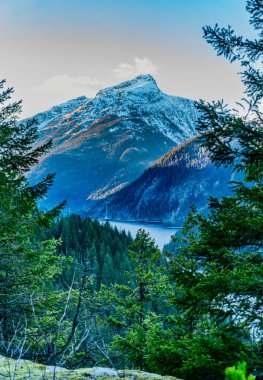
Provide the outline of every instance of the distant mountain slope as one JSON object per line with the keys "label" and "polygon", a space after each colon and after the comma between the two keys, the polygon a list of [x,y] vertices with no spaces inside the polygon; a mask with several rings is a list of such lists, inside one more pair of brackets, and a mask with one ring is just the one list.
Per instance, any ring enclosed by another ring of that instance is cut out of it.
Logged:
{"label": "distant mountain slope", "polygon": [[92,215],[98,217],[104,217],[106,212],[111,219],[159,221],[172,222],[180,226],[186,217],[191,205],[195,205],[200,210],[206,210],[208,203],[208,199],[209,195],[216,197],[230,194],[228,183],[233,176],[230,169],[222,167],[216,168],[211,162],[205,149],[201,147],[198,138],[193,138],[174,148],[157,161],[136,180],[124,188],[107,199],[96,204],[93,208]]}
{"label": "distant mountain slope", "polygon": [[[39,129],[42,129],[48,125],[49,125],[54,121],[58,120],[58,118],[63,117],[71,112],[89,100],[85,96],[81,96],[81,97],[76,98],[60,104],[53,107],[46,111],[34,115],[34,118],[38,121],[39,127]],[[28,119],[24,119],[23,121],[30,119],[29,117]]]}
{"label": "distant mountain slope", "polygon": [[68,200],[68,207],[73,211],[80,211],[89,206],[89,200],[104,198],[120,189],[140,176],[144,170],[171,148],[191,137],[195,134],[195,122],[197,114],[194,104],[191,100],[167,95],[161,92],[153,78],[149,75],[141,75],[130,81],[102,90],[92,99],[81,97],[65,104],[53,108],[37,116],[40,123],[39,128],[40,137],[39,142],[52,138],[54,143],[52,150],[34,169],[31,174],[31,181],[39,180],[47,173],[56,172],[56,179],[47,199],[42,206],[49,207],[64,199]]}

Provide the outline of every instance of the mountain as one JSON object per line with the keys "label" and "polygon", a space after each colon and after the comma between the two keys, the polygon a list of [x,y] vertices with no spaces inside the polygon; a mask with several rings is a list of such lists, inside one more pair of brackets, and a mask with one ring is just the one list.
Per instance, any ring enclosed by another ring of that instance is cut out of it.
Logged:
{"label": "mountain", "polygon": [[118,192],[111,196],[106,200],[98,202],[94,205],[91,215],[98,217],[104,217],[106,213],[110,219],[134,220],[171,222],[181,226],[187,215],[191,205],[195,205],[199,211],[206,211],[208,203],[209,196],[218,197],[225,195],[230,195],[229,180],[237,179],[232,173],[230,168],[221,167],[217,168],[210,160],[207,151],[201,147],[199,137],[195,137],[174,148],[157,161],[136,180]]}
{"label": "mountain", "polygon": [[53,108],[36,116],[39,122],[39,144],[51,138],[54,144],[51,150],[32,171],[30,177],[32,182],[39,180],[48,173],[56,172],[56,179],[42,207],[50,207],[62,200],[67,199],[69,210],[77,212],[89,207],[93,200],[102,199],[114,193],[137,178],[156,160],[173,147],[191,137],[195,135],[195,122],[197,114],[193,101],[178,97],[165,94],[159,89],[153,77],[149,75],[140,75],[134,79],[102,90],[92,99],[81,97]]}
{"label": "mountain", "polygon": [[[64,117],[62,116],[68,114],[89,100],[84,96],[82,96],[68,101],[59,105],[57,105],[44,112],[37,114],[33,117],[37,119],[39,127],[39,130],[43,129],[48,126],[52,125],[52,122],[57,120],[60,117]],[[31,118],[23,119],[23,123],[24,122],[30,119]]]}

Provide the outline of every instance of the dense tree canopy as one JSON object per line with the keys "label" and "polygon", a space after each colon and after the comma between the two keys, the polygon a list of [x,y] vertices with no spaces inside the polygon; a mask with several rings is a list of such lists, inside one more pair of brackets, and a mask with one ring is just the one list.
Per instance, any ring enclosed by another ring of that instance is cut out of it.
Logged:
{"label": "dense tree canopy", "polygon": [[129,252],[129,259],[132,265],[132,272],[125,272],[126,281],[122,284],[118,283],[113,284],[110,288],[103,286],[98,296],[103,312],[102,317],[106,319],[108,328],[113,334],[112,342],[110,344],[110,352],[115,358],[115,365],[128,366],[134,365],[141,369],[153,369],[146,358],[149,348],[149,338],[158,320],[158,325],[165,318],[170,308],[170,300],[172,292],[172,286],[169,281],[169,277],[167,273],[160,250],[155,244],[154,240],[143,230],[139,228],[135,240],[131,245]]}
{"label": "dense tree canopy", "polygon": [[32,165],[50,148],[51,142],[41,146],[35,146],[37,135],[37,127],[34,121],[19,124],[18,120],[21,109],[21,102],[9,102],[13,89],[11,88],[3,89],[6,81],[1,81],[0,86],[1,91],[0,96],[0,211],[1,218],[0,229],[0,304],[1,340],[2,346],[5,346],[17,327],[28,323],[31,294],[36,291],[42,292],[46,282],[60,272],[63,259],[55,255],[57,241],[51,239],[39,242],[35,238],[37,231],[48,226],[52,220],[60,211],[62,204],[47,213],[39,212],[37,208],[37,201],[45,196],[47,191],[53,180],[54,175],[49,175],[40,183],[29,185],[26,175]]}
{"label": "dense tree canopy", "polygon": [[[249,362],[250,367],[257,371],[262,371],[262,353],[263,265],[262,249],[263,243],[263,137],[261,103],[263,95],[262,88],[262,55],[263,51],[262,30],[263,5],[261,1],[248,1],[247,9],[250,13],[250,21],[258,33],[258,39],[250,40],[235,35],[232,28],[204,27],[204,37],[215,49],[219,55],[223,55],[231,61],[240,61],[242,69],[241,77],[246,89],[246,99],[239,103],[240,111],[230,109],[221,101],[209,103],[202,101],[196,103],[199,111],[198,131],[201,135],[203,146],[208,149],[212,161],[219,165],[230,165],[237,171],[242,173],[244,181],[232,183],[233,195],[219,199],[210,199],[210,212],[208,217],[192,212],[189,217],[180,238],[175,239],[180,247],[178,253],[172,264],[172,271],[177,288],[175,302],[192,328],[189,332],[189,358],[192,362],[192,368],[187,368],[193,375],[195,365],[199,373],[209,373],[209,366],[216,368],[215,379],[223,375],[223,369],[226,364],[242,358]],[[202,355],[195,361],[192,356],[203,347],[203,370],[201,365]],[[203,343],[209,338],[205,348]],[[207,322],[201,326],[202,319]]]}

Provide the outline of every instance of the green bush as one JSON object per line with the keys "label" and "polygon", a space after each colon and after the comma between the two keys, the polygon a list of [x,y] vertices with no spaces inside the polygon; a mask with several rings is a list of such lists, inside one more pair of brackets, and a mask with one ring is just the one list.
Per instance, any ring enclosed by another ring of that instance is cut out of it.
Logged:
{"label": "green bush", "polygon": [[230,367],[225,370],[226,377],[225,380],[255,380],[255,376],[254,376],[250,374],[247,378],[246,375],[246,362],[240,362],[242,363],[238,363],[236,367]]}

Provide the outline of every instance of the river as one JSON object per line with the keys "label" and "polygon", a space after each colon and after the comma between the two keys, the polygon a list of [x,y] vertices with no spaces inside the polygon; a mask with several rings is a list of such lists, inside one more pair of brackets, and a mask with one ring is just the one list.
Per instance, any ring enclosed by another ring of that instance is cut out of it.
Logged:
{"label": "river", "polygon": [[[180,227],[177,227],[166,224],[148,223],[129,222],[125,222],[113,221],[109,220],[109,223],[114,227],[116,226],[120,230],[125,230],[126,232],[130,231],[132,237],[135,237],[138,229],[143,228],[147,232],[149,232],[151,236],[159,247],[162,250],[163,246],[169,242],[172,235],[173,235],[181,229]],[[103,222],[105,221],[100,221]]]}

